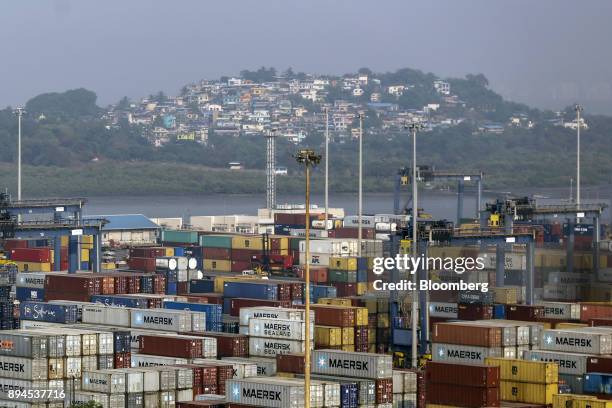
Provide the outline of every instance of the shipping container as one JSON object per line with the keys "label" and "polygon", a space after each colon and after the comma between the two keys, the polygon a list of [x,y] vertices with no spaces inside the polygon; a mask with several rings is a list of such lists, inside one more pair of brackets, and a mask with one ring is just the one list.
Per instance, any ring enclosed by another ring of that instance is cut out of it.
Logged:
{"label": "shipping container", "polygon": [[29,272],[27,273],[21,273],[17,274],[16,281],[16,285],[19,287],[37,289],[45,289],[45,279],[46,273],[40,272]]}
{"label": "shipping container", "polygon": [[555,351],[576,352],[586,354],[612,354],[612,334],[599,333],[593,332],[587,332],[586,329],[564,330],[545,330],[543,334],[542,349],[547,350]]}
{"label": "shipping container", "polygon": [[463,364],[482,365],[487,357],[497,357],[514,358],[516,353],[515,347],[496,347],[492,348],[458,345],[443,343],[432,343],[432,357],[433,361],[448,362]]}
{"label": "shipping container", "polygon": [[2,355],[0,358],[0,377],[4,377],[16,379],[29,380],[46,380],[48,377],[47,359],[41,358],[37,359],[21,357],[15,357]]}
{"label": "shipping container", "polygon": [[[266,338],[250,337],[249,340],[249,353],[253,356],[273,357],[278,354],[297,353],[303,353],[305,350],[305,343],[302,341],[279,339],[270,339]],[[310,348],[313,348],[312,343]]]}
{"label": "shipping container", "polygon": [[501,381],[500,390],[501,399],[505,401],[517,401],[527,403],[547,405],[553,403],[553,395],[558,393],[558,384],[545,384],[527,383],[507,381]]}
{"label": "shipping container", "polygon": [[585,374],[587,371],[587,362],[589,355],[574,353],[549,351],[543,350],[528,350],[523,353],[523,360],[540,361],[556,363],[558,365],[560,374],[564,374],[580,376]]}
{"label": "shipping container", "polygon": [[92,306],[84,306],[82,310],[82,322],[92,324],[125,327],[130,327],[130,310],[124,307],[118,307],[99,305]]}
{"label": "shipping container", "polygon": [[612,356],[602,356],[592,357],[588,356],[586,364],[586,372],[611,373],[612,373]]}
{"label": "shipping container", "polygon": [[171,365],[178,364],[188,364],[189,360],[185,358],[168,357],[152,355],[141,354],[135,353],[131,353],[130,360],[130,364],[132,368],[139,367],[150,367]]}
{"label": "shipping container", "polygon": [[426,392],[427,398],[427,402],[430,403],[446,405],[462,407],[500,407],[500,387],[469,387],[461,385],[434,383],[427,383],[427,388]]}
{"label": "shipping container", "polygon": [[135,297],[115,295],[95,295],[91,297],[91,302],[99,304],[106,306],[125,307],[134,308],[147,308],[147,303],[144,299]]}
{"label": "shipping container", "polygon": [[584,384],[583,388],[584,392],[597,394],[612,395],[612,373],[589,373],[584,376]]}
{"label": "shipping container", "polygon": [[426,364],[426,378],[428,382],[437,383],[460,385],[472,387],[498,387],[500,379],[500,371],[499,367],[484,365],[465,365],[431,361]]}
{"label": "shipping container", "polygon": [[451,323],[438,323],[434,324],[432,332],[432,342],[466,345],[469,346],[492,347],[501,347],[505,345],[502,338],[502,329],[499,327],[484,327],[470,324],[467,321],[465,324]]}
{"label": "shipping container", "polygon": [[[249,319],[249,334],[252,336],[271,338],[295,340],[304,341],[306,337],[306,328],[305,323],[301,321],[289,320],[267,319],[253,319]],[[314,326],[310,325],[310,339],[314,339]]]}
{"label": "shipping container", "polygon": [[97,370],[93,371],[82,371],[81,388],[84,391],[90,391],[104,393],[120,393],[122,394],[126,392],[126,375],[124,371],[120,370]]}
{"label": "shipping container", "polygon": [[458,303],[436,302],[430,302],[429,307],[429,313],[430,317],[434,317],[454,319],[458,318]]}
{"label": "shipping container", "polygon": [[257,375],[263,377],[276,375],[277,369],[276,360],[275,358],[261,357],[252,356],[248,358],[223,358],[222,361],[235,362],[253,363],[257,365]]}
{"label": "shipping container", "polygon": [[77,307],[73,305],[69,306],[36,302],[24,302],[20,304],[20,318],[26,320],[32,320],[59,323],[77,323]]}
{"label": "shipping container", "polygon": [[41,334],[31,334],[18,331],[0,331],[0,355],[4,355],[16,357],[25,357],[38,359],[48,357],[48,341],[47,337]]}
{"label": "shipping container", "polygon": [[353,353],[335,350],[314,350],[312,359],[313,363],[312,369],[314,373],[328,375],[351,376],[351,377],[377,379],[392,377],[392,356],[368,353]]}
{"label": "shipping container", "polygon": [[485,359],[485,364],[492,366],[500,367],[500,376],[501,380],[506,381],[525,382],[529,383],[552,384],[558,382],[559,366],[555,363],[524,360],[496,358],[490,357]]}
{"label": "shipping container", "polygon": [[162,309],[153,309],[151,310],[130,310],[131,318],[130,316],[131,327],[135,328],[154,329],[165,331],[182,332],[187,332],[192,331],[192,321],[191,312],[185,312]]}
{"label": "shipping container", "polygon": [[565,320],[563,321],[574,320],[580,320],[580,311],[581,309],[580,304],[575,303],[563,302],[554,302],[548,301],[538,303],[544,307],[544,318],[546,319]]}
{"label": "shipping container", "polygon": [[178,337],[164,336],[155,336],[141,335],[140,342],[139,353],[163,356],[183,358],[199,358],[203,356],[204,345],[202,339],[191,336],[182,336]]}
{"label": "shipping container", "polygon": [[[304,321],[305,317],[305,311],[296,309],[262,306],[256,307],[242,307],[240,310],[240,325],[248,325],[250,319],[266,319],[271,320],[276,319],[281,320]],[[314,321],[315,312],[311,310],[311,321]]]}
{"label": "shipping container", "polygon": [[304,407],[304,387],[296,383],[278,382],[274,382],[263,378],[261,379],[252,379],[230,380],[227,382],[226,393],[227,402],[260,407],[279,408],[299,408]]}

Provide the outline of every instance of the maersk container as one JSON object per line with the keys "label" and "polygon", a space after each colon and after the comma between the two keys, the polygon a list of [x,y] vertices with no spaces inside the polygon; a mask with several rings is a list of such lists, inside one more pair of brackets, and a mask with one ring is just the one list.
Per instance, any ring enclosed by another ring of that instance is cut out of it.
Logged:
{"label": "maersk container", "polygon": [[563,320],[565,321],[570,320],[580,320],[580,304],[576,303],[562,302],[557,302],[548,301],[544,302],[540,302],[537,304],[544,306],[544,318],[548,319]]}
{"label": "maersk container", "polygon": [[160,366],[180,364],[188,364],[189,360],[184,358],[166,357],[152,355],[148,355],[135,353],[131,353],[131,367],[134,368],[139,367]]}
{"label": "maersk container", "polygon": [[440,343],[432,343],[432,361],[457,363],[461,364],[474,365],[483,364],[486,357],[496,357],[515,358],[516,350],[514,347],[495,347],[491,348],[468,346]]}
{"label": "maersk container", "polygon": [[[8,400],[7,391],[12,390],[24,390],[49,389],[49,384],[47,380],[22,380],[14,378],[0,378],[0,397]],[[15,407],[18,405],[12,405],[18,403],[15,399],[11,399],[10,405],[0,405],[0,406],[5,407]]]}
{"label": "maersk container", "polygon": [[48,358],[48,344],[46,336],[38,334],[30,334],[17,331],[0,331],[0,355],[6,355],[16,357],[41,358]]}
{"label": "maersk container", "polygon": [[255,379],[228,380],[226,384],[226,401],[233,403],[262,407],[277,408],[301,408],[305,406],[304,401],[304,387],[294,383],[285,383],[269,382],[263,378]]}
{"label": "maersk container", "polygon": [[117,370],[97,370],[93,371],[82,371],[81,389],[85,391],[89,391],[105,393],[120,393],[122,394],[126,392],[126,377],[125,372]]}
{"label": "maersk container", "polygon": [[85,323],[100,325],[104,325],[124,327],[130,327],[130,310],[123,307],[118,307],[99,305],[95,305],[93,306],[85,306],[82,310],[82,322]]}
{"label": "maersk container", "polygon": [[22,357],[0,356],[0,377],[3,377],[26,380],[46,380],[48,377],[47,359],[35,359]]}
{"label": "maersk container", "polygon": [[[240,325],[248,327],[250,319],[287,320],[296,321],[304,321],[306,314],[304,310],[263,306],[256,307],[246,307],[240,309]],[[311,321],[314,321],[315,316],[315,312],[311,310]]]}
{"label": "maersk container", "polygon": [[135,328],[154,329],[165,331],[180,332],[187,332],[192,331],[192,317],[190,312],[184,312],[161,309],[152,309],[148,310],[130,310],[131,316],[131,327]]}
{"label": "maersk container", "polygon": [[587,361],[589,357],[588,355],[575,353],[559,352],[539,350],[531,350],[523,352],[523,359],[528,360],[536,361],[553,362],[558,364],[560,374],[565,374],[581,376],[585,374],[587,369]]}
{"label": "maersk container", "polygon": [[45,289],[45,279],[46,273],[42,272],[23,272],[17,274],[16,279],[16,286],[19,287],[37,289]]}
{"label": "maersk container", "polygon": [[301,341],[286,340],[265,338],[249,337],[249,351],[250,355],[257,356],[272,357],[278,354],[301,353],[305,352],[305,343]]}
{"label": "maersk container", "polygon": [[612,334],[593,332],[580,329],[574,330],[545,330],[543,334],[542,344],[541,349],[555,351],[574,352],[586,354],[594,354],[599,355],[612,353]]}
{"label": "maersk container", "polygon": [[44,301],[45,292],[44,289],[39,289],[24,287],[16,287],[16,293],[15,298],[21,302],[30,301]]}
{"label": "maersk container", "polygon": [[316,350],[313,352],[312,365],[313,373],[317,373],[325,375],[344,376],[373,379],[388,378],[392,378],[392,357],[388,355],[384,355],[371,353],[356,353],[333,350]]}
{"label": "maersk container", "polygon": [[260,357],[252,356],[247,358],[245,357],[232,357],[222,358],[222,361],[232,361],[249,363],[253,363],[257,365],[257,375],[263,377],[276,375],[277,369],[276,359],[274,358]]}
{"label": "maersk container", "polygon": [[116,295],[92,295],[91,298],[91,302],[94,303],[101,304],[105,306],[125,307],[134,308],[147,308],[147,303],[144,299],[126,296]]}
{"label": "maersk container", "polygon": [[124,394],[112,394],[100,393],[88,391],[76,391],[70,395],[74,395],[74,403],[80,403],[85,404],[91,401],[93,401],[99,404],[104,408],[126,408],[126,398]]}
{"label": "maersk container", "polygon": [[429,313],[430,317],[435,317],[455,319],[457,318],[458,307],[457,303],[439,302],[430,302],[429,309]]}
{"label": "maersk container", "polygon": [[[249,319],[249,332],[251,336],[295,340],[305,341],[306,336],[306,327],[304,321],[268,319]],[[314,340],[314,325],[310,325],[310,338]]]}
{"label": "maersk container", "polygon": [[24,302],[20,304],[20,319],[25,320],[32,320],[59,323],[77,323],[77,307],[74,305],[63,305],[34,302]]}
{"label": "maersk container", "polygon": [[[313,380],[310,385],[310,407],[315,408],[324,408],[324,384],[320,381]],[[274,377],[266,379],[266,382],[272,383],[283,384],[293,384],[304,387],[304,379],[290,378]]]}
{"label": "maersk container", "polygon": [[[167,301],[163,301],[163,307],[167,309],[191,311],[205,313],[205,323],[207,331],[221,331],[221,325],[223,312],[223,308],[221,304],[198,303]],[[193,330],[196,331],[204,331],[202,330]]]}
{"label": "maersk container", "polygon": [[[359,220],[359,216],[346,216],[343,220],[343,226],[351,228],[358,228],[360,224]],[[376,223],[375,216],[361,215],[361,227],[374,227]]]}
{"label": "maersk container", "polygon": [[224,283],[223,296],[229,298],[246,298],[257,299],[278,300],[278,284],[247,282],[229,281]]}
{"label": "maersk container", "polygon": [[22,329],[17,333],[25,335],[42,336],[45,338],[47,350],[47,357],[64,357],[66,352],[66,339],[65,335],[57,334],[50,333],[42,331],[38,328],[32,329]]}

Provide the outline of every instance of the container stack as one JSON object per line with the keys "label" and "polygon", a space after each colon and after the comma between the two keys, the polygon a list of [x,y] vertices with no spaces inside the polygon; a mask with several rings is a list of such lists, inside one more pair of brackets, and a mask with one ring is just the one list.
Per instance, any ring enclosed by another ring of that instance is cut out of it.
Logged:
{"label": "container stack", "polygon": [[501,387],[501,399],[507,401],[536,404],[547,405],[552,404],[553,400],[553,395],[558,393],[558,365],[553,363],[496,358],[487,358],[485,364],[500,368]]}
{"label": "container stack", "polygon": [[401,370],[393,370],[393,407],[410,408],[417,408],[417,374],[416,370],[408,370],[405,369]]}
{"label": "container stack", "polygon": [[[354,310],[354,324],[348,326],[334,325],[315,325],[315,347],[322,348],[340,349],[346,351],[368,352],[369,320],[368,308],[364,307],[353,307],[351,299],[335,298],[320,298],[317,305],[313,307],[314,311],[319,310],[323,313],[327,314],[338,313],[344,313],[335,310],[346,308]],[[337,306],[334,308],[327,308],[319,305]],[[338,323],[344,323],[339,320]]]}
{"label": "container stack", "polygon": [[12,285],[16,283],[17,269],[16,265],[6,264],[0,264],[0,330],[9,330],[15,328],[17,323],[14,317],[14,312],[13,298],[11,294]]}
{"label": "container stack", "polygon": [[482,364],[474,364],[470,365],[440,362],[433,361],[427,364],[425,373],[426,381],[426,399],[428,404],[434,404],[464,407],[500,407],[500,369]]}

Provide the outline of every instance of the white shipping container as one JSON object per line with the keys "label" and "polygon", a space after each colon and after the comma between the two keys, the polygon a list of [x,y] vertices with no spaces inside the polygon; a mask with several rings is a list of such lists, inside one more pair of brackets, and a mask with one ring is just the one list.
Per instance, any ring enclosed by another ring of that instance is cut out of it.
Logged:
{"label": "white shipping container", "polygon": [[156,371],[158,375],[159,379],[159,385],[160,391],[164,391],[175,390],[177,385],[177,368],[172,366],[148,366],[147,369]]}
{"label": "white shipping container", "polygon": [[182,389],[176,391],[176,397],[175,401],[178,402],[183,402],[192,401],[193,399],[193,389]]}
{"label": "white shipping container", "polygon": [[545,350],[571,352],[575,352],[585,354],[612,354],[612,334],[585,330],[581,329],[565,329],[563,330],[544,330],[541,348]]}
{"label": "white shipping container", "polygon": [[552,302],[549,301],[545,302],[540,302],[537,304],[544,306],[544,317],[548,319],[563,320],[565,321],[570,320],[580,320],[580,304],[576,303],[562,302]]}
{"label": "white shipping container", "polygon": [[0,377],[27,380],[46,380],[48,377],[47,359],[35,359],[20,357],[4,356],[0,356]]}
{"label": "white shipping container", "polygon": [[193,370],[190,368],[182,368],[178,367],[176,370],[176,388],[178,389],[193,388]]}
{"label": "white shipping container", "polygon": [[81,389],[87,391],[106,393],[120,393],[122,394],[126,392],[126,377],[125,372],[117,370],[90,370],[82,372]]}
{"label": "white shipping container", "polygon": [[[504,266],[505,270],[526,270],[526,256],[522,254],[512,253],[506,253],[504,260]],[[490,269],[495,270],[496,266],[497,258],[495,253],[483,252],[478,254],[482,260],[485,266],[485,269]]]}
{"label": "white shipping container", "polygon": [[160,396],[159,392],[145,392],[144,395],[144,407],[151,408],[161,408],[160,397]]}
{"label": "white shipping container", "polygon": [[395,223],[381,222],[377,222],[375,225],[375,230],[378,232],[395,232],[397,229],[397,224]]}
{"label": "white shipping container", "polygon": [[408,215],[384,214],[375,214],[374,218],[376,223],[397,223],[395,224],[403,223],[407,223],[411,217]]}
{"label": "white shipping container", "polygon": [[16,286],[21,287],[37,289],[45,289],[45,277],[47,275],[43,272],[22,272],[17,274],[16,279]]}
{"label": "white shipping container", "polygon": [[206,320],[205,313],[203,312],[199,312],[189,311],[189,312],[191,316],[191,331],[196,332],[205,332],[206,330]]}
{"label": "white shipping container", "polygon": [[129,393],[142,393],[144,389],[144,376],[143,372],[139,370],[127,369],[118,369],[114,371],[123,372],[125,376],[126,392]]}
{"label": "white shipping container", "polygon": [[[261,306],[257,307],[249,307],[241,308],[240,311],[239,324],[247,327],[249,323],[249,319],[253,318],[258,319],[270,319],[287,320],[304,321],[306,315],[304,310],[276,307]],[[315,312],[311,310],[311,321],[314,321],[315,317]]]}
{"label": "white shipping container", "polygon": [[186,270],[179,270],[177,273],[177,281],[180,282],[185,282],[189,279],[189,275],[188,270],[184,269]]}
{"label": "white shipping container", "polygon": [[[490,357],[496,357],[515,358],[516,349],[508,347],[504,348],[500,347],[490,348],[459,345],[440,343],[432,343],[432,360],[435,361],[456,363],[470,365],[479,365],[484,363],[485,358]],[[511,354],[508,350],[512,349]]]}
{"label": "white shipping container", "polygon": [[191,312],[165,309],[131,309],[131,327],[135,328],[152,329],[164,331],[181,332],[187,332],[192,331],[192,317]]}
{"label": "white shipping container", "polygon": [[[325,254],[333,256],[339,256],[344,255],[348,256],[358,254],[358,249],[357,240],[337,239],[327,239],[323,240],[314,240],[310,241],[310,252],[312,253]],[[305,253],[305,241],[300,241],[299,246],[300,253]]]}
{"label": "white shipping container", "polygon": [[226,385],[226,399],[228,402],[262,407],[277,408],[300,408],[304,407],[304,387],[294,383],[283,383],[267,382],[267,378],[257,378],[255,379],[229,380]]}
{"label": "white shipping container", "polygon": [[174,407],[175,405],[176,398],[176,394],[174,390],[170,391],[164,391],[160,392],[160,403],[162,407]]}
{"label": "white shipping container", "polygon": [[82,356],[81,359],[81,371],[90,370],[96,370],[98,367],[98,356],[94,355],[92,356]]}
{"label": "white shipping container", "polygon": [[[16,400],[13,398],[9,398],[7,392],[10,390],[15,390],[42,389],[48,389],[48,381],[44,380],[23,380],[12,378],[0,378],[0,398],[6,400],[10,400],[13,402]],[[12,408],[14,405],[6,405]]]}
{"label": "white shipping container", "polygon": [[598,271],[598,277],[599,281],[608,283],[612,283],[612,268],[600,268]]}
{"label": "white shipping container", "polygon": [[251,357],[228,357],[222,358],[222,361],[232,361],[249,363],[253,363],[257,365],[257,375],[263,377],[276,375],[276,359],[272,358],[260,357],[253,356]]}
{"label": "white shipping container", "polygon": [[[358,228],[360,224],[359,221],[359,216],[345,216],[343,222],[343,226],[350,228]],[[367,228],[372,228],[375,226],[376,220],[375,216],[361,215],[361,226]]]}
{"label": "white shipping container", "polygon": [[575,353],[559,352],[540,350],[532,350],[528,351],[524,351],[522,359],[526,360],[552,362],[558,364],[560,374],[578,375],[584,375],[586,372],[587,359],[591,356],[588,355]]}
{"label": "white shipping container", "polygon": [[548,300],[574,301],[578,299],[580,292],[580,286],[573,284],[544,284],[543,289],[542,298]]}
{"label": "white shipping container", "polygon": [[[326,229],[326,227],[325,220],[312,220],[311,224],[312,228],[317,229]],[[327,223],[327,229],[333,229],[334,225],[334,221],[328,218]]]}
{"label": "white shipping container", "polygon": [[[249,319],[249,332],[251,336],[295,340],[304,341],[306,336],[306,326],[304,322],[292,320],[262,319]],[[314,325],[310,325],[310,338],[314,339]]]}
{"label": "white shipping container", "polygon": [[82,362],[81,357],[66,357],[64,363],[66,377],[71,378],[69,377],[81,378],[82,368]]}
{"label": "white shipping container", "polygon": [[187,364],[189,363],[188,359],[180,358],[149,355],[133,353],[131,355],[131,367],[134,368],[138,367],[161,366],[179,364]]}
{"label": "white shipping container", "polygon": [[74,394],[75,403],[82,403],[84,404],[93,401],[99,404],[104,408],[126,408],[125,394],[112,394],[100,393],[89,391],[76,391]]}
{"label": "white shipping container", "polygon": [[313,353],[313,373],[328,375],[375,379],[388,378],[392,378],[392,357],[388,355],[384,355],[371,353],[356,353],[334,350],[315,350]]}
{"label": "white shipping container", "polygon": [[[310,386],[310,407],[315,408],[320,408],[324,407],[324,390],[325,390],[323,382],[315,380],[312,380]],[[272,384],[274,383],[279,384],[293,384],[304,387],[304,379],[291,378],[273,377],[265,380]]]}
{"label": "white shipping container", "polygon": [[231,364],[233,367],[233,377],[238,379],[254,377],[258,376],[258,369],[257,364],[247,359],[239,359],[242,360],[248,360],[246,361],[236,361],[240,358],[224,358],[223,361],[216,360],[200,359],[193,359],[192,362],[194,364],[203,364],[226,365]]}
{"label": "white shipping container", "polygon": [[[312,251],[309,255],[309,264],[315,266],[329,266],[330,260],[331,255],[323,253],[312,253]],[[299,265],[306,265],[306,255],[304,252],[300,252],[299,257]]]}
{"label": "white shipping container", "polygon": [[[256,337],[249,337],[249,349],[250,355],[257,356],[273,357],[279,354],[302,353],[305,351],[304,341],[299,341],[279,339],[260,338]],[[311,347],[312,349],[312,342]]]}
{"label": "white shipping container", "polygon": [[[311,229],[309,232],[309,236],[312,238],[320,238],[325,237],[325,231],[321,229]],[[302,238],[306,236],[306,230],[304,229],[290,229],[289,231],[289,235],[295,237],[302,237]]]}
{"label": "white shipping container", "polygon": [[547,284],[556,285],[563,284],[567,285],[584,284],[588,284],[590,280],[590,275],[586,273],[559,272],[549,272],[547,280]]}
{"label": "white shipping container", "polygon": [[143,377],[143,392],[158,392],[160,389],[160,376],[158,371],[153,369],[141,368],[131,368],[127,369],[121,369],[128,373],[134,372],[138,373],[142,373]]}
{"label": "white shipping container", "polygon": [[436,317],[456,319],[458,316],[458,303],[436,302],[430,302],[429,311],[430,317]]}

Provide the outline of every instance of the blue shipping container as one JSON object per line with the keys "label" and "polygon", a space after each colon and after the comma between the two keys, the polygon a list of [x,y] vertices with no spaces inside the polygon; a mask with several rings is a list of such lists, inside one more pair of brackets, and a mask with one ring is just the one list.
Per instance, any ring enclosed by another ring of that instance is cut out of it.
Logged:
{"label": "blue shipping container", "polygon": [[340,386],[341,398],[341,408],[358,408],[358,399],[359,395],[357,383],[341,382]]}
{"label": "blue shipping container", "polygon": [[77,305],[67,305],[51,304],[36,302],[24,302],[20,304],[20,319],[25,320],[31,320],[58,323],[77,323]]}
{"label": "blue shipping container", "polygon": [[412,343],[412,332],[411,330],[403,329],[393,329],[393,343],[394,345],[403,346],[410,346]]}
{"label": "blue shipping container", "polygon": [[194,279],[189,281],[189,293],[210,293],[214,292],[214,280]]}
{"label": "blue shipping container", "polygon": [[231,304],[232,298],[227,297],[229,298],[223,298],[223,313],[227,315],[229,315],[231,311]]}
{"label": "blue shipping container", "polygon": [[172,295],[176,295],[177,293],[177,282],[167,282],[166,287],[166,294]]}
{"label": "blue shipping container", "polygon": [[146,300],[133,297],[125,297],[118,295],[91,295],[91,302],[96,303],[102,304],[108,306],[126,307],[135,308],[147,308],[147,302]]}
{"label": "blue shipping container", "polygon": [[203,248],[200,246],[195,246],[191,247],[184,247],[183,250],[183,256],[187,256],[191,257],[202,258],[203,256]]}
{"label": "blue shipping container", "polygon": [[182,247],[174,247],[174,256],[184,256],[184,248]]}
{"label": "blue shipping container", "polygon": [[337,288],[333,286],[319,285],[310,285],[311,293],[311,301],[316,302],[320,298],[333,297],[337,297]]}
{"label": "blue shipping container", "polygon": [[244,282],[226,282],[224,285],[224,297],[230,297],[259,299],[278,300],[278,292],[276,283],[275,284]]}
{"label": "blue shipping container", "polygon": [[368,258],[364,257],[361,257],[357,258],[357,272],[362,271],[367,273],[368,267]]}
{"label": "blue shipping container", "polygon": [[505,319],[506,314],[505,309],[506,311],[505,306],[504,304],[494,304],[493,307],[493,318],[496,319]]}
{"label": "blue shipping container", "polygon": [[584,381],[583,388],[584,392],[589,393],[594,393],[601,394],[612,395],[612,373],[587,373],[584,377]]}
{"label": "blue shipping container", "polygon": [[87,261],[82,261],[81,264],[81,270],[89,270],[89,262]]}
{"label": "blue shipping container", "polygon": [[16,290],[16,299],[21,302],[28,301],[44,301],[44,289],[35,289],[31,288],[17,287]]}

